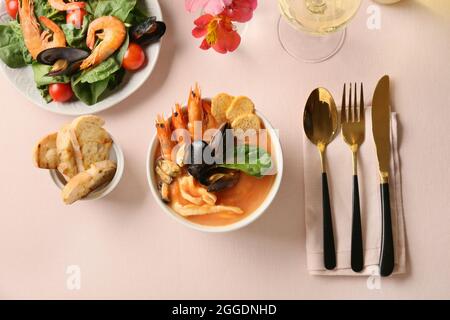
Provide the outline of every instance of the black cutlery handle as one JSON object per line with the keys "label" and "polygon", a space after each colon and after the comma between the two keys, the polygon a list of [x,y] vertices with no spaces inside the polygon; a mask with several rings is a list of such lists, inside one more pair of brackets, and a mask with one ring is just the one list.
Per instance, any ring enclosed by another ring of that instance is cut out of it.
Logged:
{"label": "black cutlery handle", "polygon": [[333,227],[331,208],[330,201],[328,184],[327,173],[323,171],[322,176],[322,184],[323,206],[323,234],[324,256],[324,264],[326,269],[331,270],[336,267],[336,257],[334,240]]}
{"label": "black cutlery handle", "polygon": [[351,251],[351,267],[353,271],[358,272],[362,271],[364,266],[364,262],[363,243],[362,239],[361,216],[359,190],[358,176],[353,174],[353,196],[352,203],[353,201],[352,210],[352,228]]}
{"label": "black cutlery handle", "polygon": [[389,183],[382,183],[381,186],[382,215],[382,238],[380,258],[380,275],[384,277],[391,275],[393,271],[395,262],[394,255],[394,249],[392,227],[391,215],[390,200],[389,187]]}

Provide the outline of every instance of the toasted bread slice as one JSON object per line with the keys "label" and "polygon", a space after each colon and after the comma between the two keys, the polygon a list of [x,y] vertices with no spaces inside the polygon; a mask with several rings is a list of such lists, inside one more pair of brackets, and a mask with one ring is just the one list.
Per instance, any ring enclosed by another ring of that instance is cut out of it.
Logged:
{"label": "toasted bread slice", "polygon": [[77,158],[82,161],[85,170],[89,169],[92,164],[109,159],[109,155],[112,144],[112,139],[106,130],[102,128],[104,124],[104,120],[97,116],[89,115],[87,116],[83,116],[78,118],[73,121],[71,127],[73,131],[72,139],[75,149],[79,149],[80,152],[76,153]]}
{"label": "toasted bread slice", "polygon": [[78,172],[82,172],[85,171],[83,160],[83,157],[81,151],[80,145],[79,145],[77,137],[75,133],[75,130],[71,127],[68,132],[69,133],[72,145]]}
{"label": "toasted bread slice", "polygon": [[261,127],[261,122],[258,116],[254,114],[245,114],[235,119],[232,123],[232,128],[237,131],[237,130],[241,130],[245,133],[249,130],[254,130],[255,133],[257,133]]}
{"label": "toasted bread slice", "polygon": [[110,160],[103,161],[92,164],[89,169],[78,174],[69,181],[62,190],[62,197],[65,204],[71,204],[85,197],[97,188],[111,181],[115,174],[117,168],[116,163]]}
{"label": "toasted bread slice", "polygon": [[74,177],[78,172],[75,156],[71,140],[71,136],[70,131],[71,126],[69,124],[64,126],[63,126],[57,135],[56,142],[57,151],[58,157],[59,162],[57,168],[60,173],[67,179]]}
{"label": "toasted bread slice", "polygon": [[226,118],[231,122],[232,122],[237,118],[244,115],[254,113],[255,107],[253,102],[247,97],[243,96],[241,96],[234,98],[234,99],[231,104],[231,105],[226,112]]}
{"label": "toasted bread slice", "polygon": [[36,167],[44,169],[56,169],[58,165],[59,161],[58,156],[56,145],[57,133],[53,133],[46,136],[39,141],[36,145],[33,150],[33,161]]}
{"label": "toasted bread slice", "polygon": [[217,95],[212,99],[212,101],[211,112],[214,117],[216,121],[219,125],[227,121],[226,113],[230,106],[234,98],[234,97],[226,93],[221,93]]}

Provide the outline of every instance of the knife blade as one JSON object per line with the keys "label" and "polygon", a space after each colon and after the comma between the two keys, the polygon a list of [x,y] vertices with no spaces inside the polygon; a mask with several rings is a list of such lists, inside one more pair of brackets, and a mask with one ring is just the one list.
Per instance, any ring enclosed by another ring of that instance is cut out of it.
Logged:
{"label": "knife blade", "polygon": [[391,116],[390,99],[390,77],[386,75],[380,79],[374,93],[372,107],[372,130],[378,159],[380,175],[380,188],[382,207],[382,238],[379,266],[380,266],[380,275],[385,277],[390,275],[393,271],[395,265],[391,214],[389,188],[389,175],[390,153],[391,144],[390,143],[390,120]]}

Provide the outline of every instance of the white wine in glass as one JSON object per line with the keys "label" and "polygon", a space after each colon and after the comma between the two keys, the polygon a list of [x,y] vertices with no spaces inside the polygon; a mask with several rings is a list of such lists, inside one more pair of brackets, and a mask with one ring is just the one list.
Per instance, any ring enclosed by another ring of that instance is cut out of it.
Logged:
{"label": "white wine in glass", "polygon": [[306,62],[320,62],[326,60],[335,54],[341,48],[345,38],[345,26],[357,12],[361,4],[361,0],[278,0],[279,6],[282,16],[279,22],[279,38],[283,47],[288,53],[297,58]]}

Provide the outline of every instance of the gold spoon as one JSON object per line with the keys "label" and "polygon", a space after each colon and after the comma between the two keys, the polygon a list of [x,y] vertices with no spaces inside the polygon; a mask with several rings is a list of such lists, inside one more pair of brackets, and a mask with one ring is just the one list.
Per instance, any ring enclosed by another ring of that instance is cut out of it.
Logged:
{"label": "gold spoon", "polygon": [[303,119],[304,130],[306,135],[311,142],[316,145],[320,153],[321,164],[322,168],[322,184],[323,206],[323,234],[324,256],[324,264],[326,269],[331,270],[336,267],[336,257],[334,240],[332,216],[328,186],[327,174],[325,156],[327,146],[334,138],[337,132],[338,126],[338,114],[335,102],[332,96],[328,90],[324,88],[317,88],[310,94],[305,107]]}

